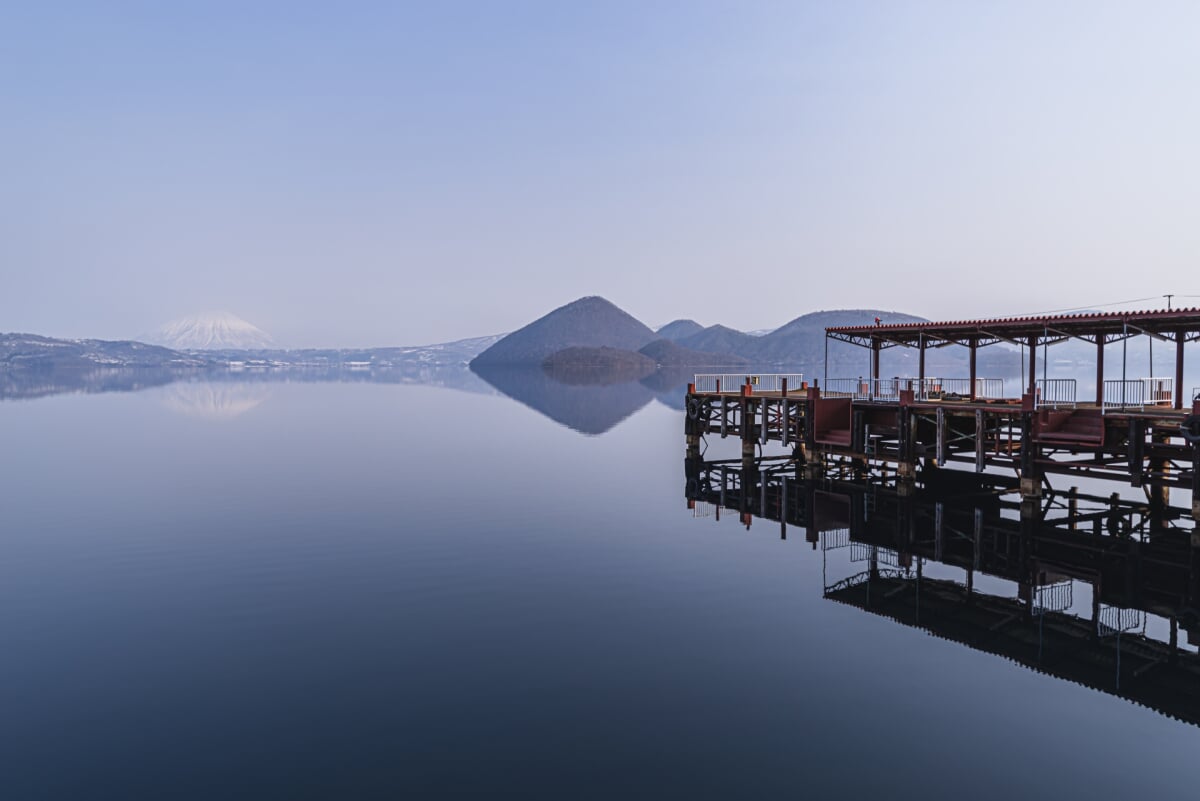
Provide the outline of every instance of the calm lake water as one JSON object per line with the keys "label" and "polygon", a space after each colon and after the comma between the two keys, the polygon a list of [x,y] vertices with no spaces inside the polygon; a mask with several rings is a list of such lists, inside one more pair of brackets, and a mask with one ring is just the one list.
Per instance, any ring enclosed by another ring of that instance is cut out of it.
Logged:
{"label": "calm lake water", "polygon": [[672,387],[558,388],[512,378],[503,395],[477,379],[460,388],[362,383],[185,383],[132,391],[0,403],[0,796],[5,799],[602,798],[1195,798],[1200,729],[1124,700],[823,597],[830,572],[852,568],[795,535],[781,540],[777,524],[695,517],[685,500],[682,391]]}

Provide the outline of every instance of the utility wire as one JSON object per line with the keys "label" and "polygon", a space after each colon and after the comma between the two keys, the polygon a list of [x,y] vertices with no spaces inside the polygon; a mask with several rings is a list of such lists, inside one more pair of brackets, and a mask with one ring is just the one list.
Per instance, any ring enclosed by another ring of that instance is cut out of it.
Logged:
{"label": "utility wire", "polygon": [[[1076,311],[1083,311],[1095,309],[1101,309],[1115,306],[1146,302],[1161,299],[1161,295],[1092,305],[1046,310],[1032,312],[1011,316],[1020,317],[1027,317],[1045,314],[1055,314]],[[1195,296],[1189,295],[1177,295],[1177,297],[1200,297],[1200,295]]]}

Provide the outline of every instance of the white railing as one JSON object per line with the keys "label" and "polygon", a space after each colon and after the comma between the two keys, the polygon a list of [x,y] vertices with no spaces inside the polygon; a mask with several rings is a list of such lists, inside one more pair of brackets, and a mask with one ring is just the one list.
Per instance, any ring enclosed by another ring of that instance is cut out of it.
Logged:
{"label": "white railing", "polygon": [[949,395],[961,397],[969,397],[971,390],[971,383],[969,378],[938,378],[935,383],[933,398],[943,398]]}
{"label": "white railing", "polygon": [[1037,379],[1036,386],[1035,404],[1037,408],[1047,407],[1052,408],[1072,408],[1076,407],[1077,389],[1077,383],[1075,379]]}
{"label": "white railing", "polygon": [[786,378],[789,391],[800,391],[803,381],[803,374],[758,374],[742,373],[740,374],[694,374],[694,381],[697,392],[740,393],[742,386],[749,384],[755,392],[774,392],[781,391],[783,382]]}
{"label": "white railing", "polygon": [[777,392],[782,391],[783,381],[786,380],[789,392],[801,390],[803,382],[803,374],[761,374],[750,376],[750,382],[755,392]]}
{"label": "white railing", "polygon": [[[870,380],[861,378],[828,378],[821,386],[822,395],[826,397],[849,397],[855,400],[887,402],[898,402],[901,391],[913,390],[915,400],[923,401],[951,396],[966,398],[971,396],[971,378],[937,378],[893,377]],[[976,399],[994,399],[999,400],[1004,398],[1004,380],[996,378],[977,378],[974,385]],[[1072,404],[1075,398],[1072,392],[1071,397]]]}
{"label": "white railing", "polygon": [[937,379],[933,378],[924,378],[926,379],[915,378],[910,375],[900,375],[900,377],[887,379],[889,381],[895,381],[895,385],[896,393],[906,390],[912,390],[912,397],[917,399],[917,401],[922,401],[929,396],[930,387],[932,387]]}
{"label": "white railing", "polygon": [[694,378],[697,392],[718,392],[739,393],[742,385],[746,383],[747,376],[743,374],[696,374]]}
{"label": "white railing", "polygon": [[860,378],[833,378],[825,381],[821,386],[821,394],[825,397],[849,397],[856,400],[864,400],[869,399],[869,383]]}
{"label": "white railing", "polygon": [[1047,612],[1066,612],[1073,604],[1073,582],[1070,579],[1050,584],[1042,585],[1036,588],[1032,612],[1034,616],[1042,615]]}
{"label": "white railing", "polygon": [[1114,409],[1140,409],[1144,406],[1143,401],[1144,385],[1139,379],[1111,379],[1104,381],[1104,385],[1102,397],[1102,410],[1106,411]]}
{"label": "white railing", "polygon": [[1146,406],[1171,406],[1174,402],[1174,378],[1149,377],[1140,379],[1145,386],[1143,392]]}
{"label": "white railing", "polygon": [[867,562],[874,558],[876,563],[892,567],[899,567],[900,560],[898,552],[889,548],[856,542],[851,542],[851,563]]}
{"label": "white railing", "polygon": [[1118,607],[1101,604],[1100,613],[1097,622],[1097,634],[1102,637],[1136,630],[1145,626],[1146,618],[1146,613],[1141,609]]}
{"label": "white railing", "polygon": [[1001,400],[1006,398],[1004,380],[999,378],[975,378],[975,395],[977,399]]}
{"label": "white railing", "polygon": [[1174,378],[1141,378],[1120,380],[1122,379],[1105,380],[1102,402],[1102,410],[1117,409],[1132,409],[1141,410],[1149,406],[1172,406],[1174,398]]}
{"label": "white railing", "polygon": [[885,402],[898,402],[900,389],[907,387],[901,379],[893,378],[887,379],[873,379],[870,383],[870,400]]}
{"label": "white railing", "polygon": [[[938,378],[936,379],[926,379],[927,385],[932,397],[942,397],[951,395],[969,399],[972,395],[972,378]],[[974,383],[974,398],[979,399],[994,399],[998,400],[1004,398],[1004,380],[997,378],[975,378]],[[928,384],[932,381],[932,387]]]}
{"label": "white railing", "polygon": [[898,402],[900,391],[912,387],[915,391],[919,384],[918,379],[896,378],[875,379],[851,378],[828,378],[821,387],[822,397],[848,397],[854,400],[863,401]]}
{"label": "white railing", "polygon": [[840,549],[849,546],[851,542],[849,528],[830,529],[821,532],[821,546],[823,551],[827,551]]}

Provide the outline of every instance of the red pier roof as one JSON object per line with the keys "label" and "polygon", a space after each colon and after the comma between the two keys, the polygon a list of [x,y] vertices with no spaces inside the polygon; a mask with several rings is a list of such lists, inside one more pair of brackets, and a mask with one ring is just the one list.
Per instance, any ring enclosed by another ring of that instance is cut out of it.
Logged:
{"label": "red pier roof", "polygon": [[930,322],[889,324],[885,320],[878,324],[830,327],[825,329],[828,337],[864,345],[877,341],[891,345],[910,345],[958,342],[965,344],[973,341],[981,345],[1003,340],[1024,341],[1031,337],[1059,339],[1073,337],[1095,342],[1102,336],[1105,342],[1128,335],[1148,334],[1174,339],[1182,335],[1186,342],[1200,338],[1200,307],[1183,309],[1103,312]]}

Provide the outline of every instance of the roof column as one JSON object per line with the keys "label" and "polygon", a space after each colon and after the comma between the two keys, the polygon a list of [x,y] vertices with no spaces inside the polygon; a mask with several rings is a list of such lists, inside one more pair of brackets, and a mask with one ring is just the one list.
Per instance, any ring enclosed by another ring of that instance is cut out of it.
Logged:
{"label": "roof column", "polygon": [[1029,371],[1027,392],[1032,396],[1036,396],[1036,355],[1038,339],[1036,335],[1032,335],[1028,337],[1029,359]]}
{"label": "roof column", "polygon": [[973,337],[969,343],[970,398],[971,402],[977,400],[977,390],[976,386],[977,368],[977,340]]}
{"label": "roof column", "polygon": [[919,361],[918,378],[920,379],[922,388],[924,387],[925,371],[925,364],[926,346],[923,331],[919,335]]}
{"label": "roof column", "polygon": [[1177,411],[1183,409],[1184,356],[1185,332],[1179,331],[1176,336],[1175,392],[1174,407]]}

